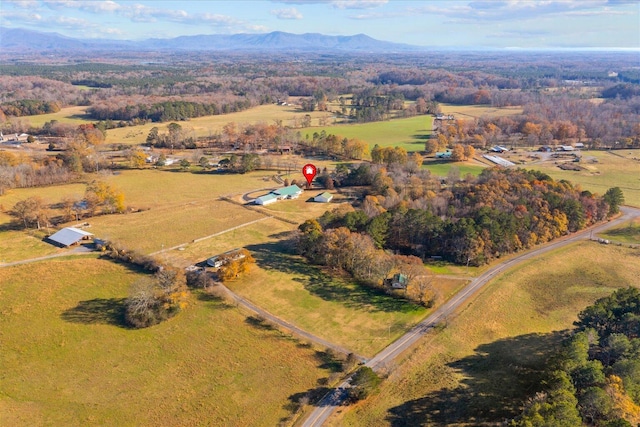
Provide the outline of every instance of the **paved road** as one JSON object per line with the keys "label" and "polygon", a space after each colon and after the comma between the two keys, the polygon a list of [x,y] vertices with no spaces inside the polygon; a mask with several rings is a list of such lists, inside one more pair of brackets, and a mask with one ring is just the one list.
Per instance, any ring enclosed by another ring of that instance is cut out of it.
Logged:
{"label": "paved road", "polygon": [[[492,267],[474,279],[463,289],[424,320],[418,324],[397,340],[368,361],[365,365],[375,370],[387,365],[439,323],[464,303],[483,286],[496,276],[516,265],[530,259],[580,240],[588,239],[591,233],[595,234],[620,225],[633,218],[640,217],[640,209],[624,207],[621,208],[623,215],[612,221],[578,232],[516,256]],[[345,389],[349,387],[350,377],[321,400],[317,407],[309,416],[301,426],[306,427],[321,427],[333,412],[344,403],[347,393]]]}

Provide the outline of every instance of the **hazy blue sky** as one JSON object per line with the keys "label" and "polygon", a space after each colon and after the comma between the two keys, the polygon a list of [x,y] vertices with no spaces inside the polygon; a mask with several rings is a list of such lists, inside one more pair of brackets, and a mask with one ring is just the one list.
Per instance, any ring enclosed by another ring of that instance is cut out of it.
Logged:
{"label": "hazy blue sky", "polygon": [[0,0],[0,25],[5,28],[21,27],[44,31],[52,31],[74,37],[92,37],[126,39],[167,38],[181,35],[247,33],[282,31],[300,34],[310,32],[332,35],[350,35],[363,33],[380,40],[428,46],[501,47],[561,47],[640,48],[640,0],[574,0],[540,1],[529,0],[441,1],[362,0],[162,1]]}

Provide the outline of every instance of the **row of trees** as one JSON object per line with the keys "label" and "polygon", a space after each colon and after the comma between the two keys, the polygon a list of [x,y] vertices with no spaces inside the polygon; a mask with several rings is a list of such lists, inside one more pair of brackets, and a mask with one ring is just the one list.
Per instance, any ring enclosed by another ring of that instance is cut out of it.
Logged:
{"label": "row of trees", "polygon": [[[81,200],[71,197],[65,197],[57,206],[62,210],[62,216],[56,221],[63,222],[85,218],[101,214],[125,213],[124,194],[112,185],[96,180],[87,185],[84,196]],[[52,206],[38,196],[34,196],[17,202],[9,212],[14,217],[26,228],[34,227],[38,229],[50,226],[54,222]]]}
{"label": "row of trees", "polygon": [[547,387],[528,402],[522,416],[512,422],[512,426],[531,426],[554,425],[570,426],[581,425],[628,427],[637,425],[640,421],[640,290],[633,288],[623,288],[608,297],[600,299],[579,314],[574,333],[565,343],[555,360],[547,369]]}

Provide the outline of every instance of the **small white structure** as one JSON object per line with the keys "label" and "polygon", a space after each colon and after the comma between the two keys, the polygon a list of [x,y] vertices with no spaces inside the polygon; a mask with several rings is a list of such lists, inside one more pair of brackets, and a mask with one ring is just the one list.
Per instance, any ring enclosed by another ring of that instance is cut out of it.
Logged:
{"label": "small white structure", "polygon": [[327,192],[322,192],[324,193],[319,194],[313,198],[314,202],[324,203],[328,203],[332,200],[333,196],[333,195]]}
{"label": "small white structure", "polygon": [[279,200],[278,196],[272,193],[270,193],[259,197],[254,200],[254,203],[258,205],[267,205],[273,203],[274,203]]}
{"label": "small white structure", "polygon": [[570,145],[561,145],[558,149],[558,151],[574,151],[574,147]]}
{"label": "small white structure", "polygon": [[73,227],[66,227],[59,231],[48,237],[48,241],[49,240],[60,246],[67,247],[87,239],[93,235],[93,234],[83,230]]}

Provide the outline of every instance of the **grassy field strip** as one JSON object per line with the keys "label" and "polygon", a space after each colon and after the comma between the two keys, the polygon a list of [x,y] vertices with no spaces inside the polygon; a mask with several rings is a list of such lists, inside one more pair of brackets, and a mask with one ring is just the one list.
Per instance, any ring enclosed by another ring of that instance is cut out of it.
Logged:
{"label": "grassy field strip", "polygon": [[[192,240],[191,243],[195,243],[199,242],[215,237],[256,223],[270,218],[272,218],[268,216],[266,217],[260,218],[219,232]],[[174,250],[184,246],[189,243],[183,243],[160,251],[154,252],[148,255],[156,255],[170,250]]]}
{"label": "grassy field strip", "polygon": [[[337,345],[334,343],[323,339],[304,330],[299,328],[292,324],[280,318],[252,303],[248,300],[231,291],[228,287],[222,285],[226,293],[237,303],[254,314],[258,314],[267,320],[276,324],[282,327],[301,338],[308,340],[325,348],[329,348],[346,355],[354,352],[344,347]],[[364,357],[356,354],[359,359],[365,361]]]}

